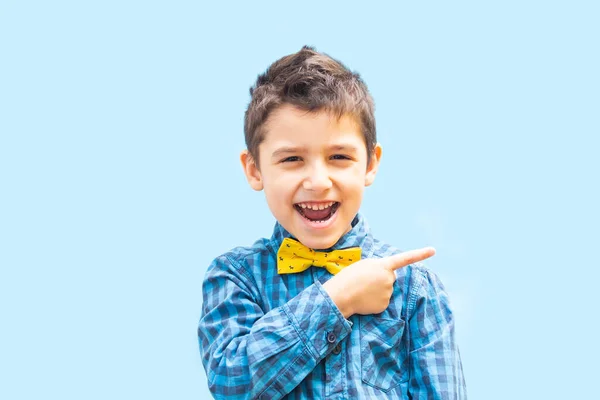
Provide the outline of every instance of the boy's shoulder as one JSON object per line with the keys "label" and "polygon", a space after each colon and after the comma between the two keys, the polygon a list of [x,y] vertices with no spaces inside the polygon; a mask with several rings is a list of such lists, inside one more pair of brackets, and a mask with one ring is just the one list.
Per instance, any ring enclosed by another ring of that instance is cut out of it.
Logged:
{"label": "boy's shoulder", "polygon": [[240,262],[250,257],[254,257],[258,255],[267,255],[272,251],[272,246],[269,239],[265,238],[260,238],[251,245],[242,246],[242,245],[236,246],[225,252],[219,257],[226,257],[231,260],[235,262]]}
{"label": "boy's shoulder", "polygon": [[270,239],[265,238],[260,238],[251,245],[247,246],[237,246],[214,258],[209,269],[213,268],[228,269],[230,266],[232,270],[243,273],[247,272],[255,266],[259,266],[270,259],[275,260],[273,246]]}

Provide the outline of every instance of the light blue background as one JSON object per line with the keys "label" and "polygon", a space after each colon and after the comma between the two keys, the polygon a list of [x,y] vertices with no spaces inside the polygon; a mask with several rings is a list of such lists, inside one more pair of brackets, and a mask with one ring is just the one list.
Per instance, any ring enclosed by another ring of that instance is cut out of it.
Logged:
{"label": "light blue background", "polygon": [[332,1],[207,3],[196,1],[63,1],[41,2],[3,0],[0,9],[0,399],[190,399],[209,398],[197,346],[196,327],[201,305],[201,280],[211,259],[224,251],[270,234],[274,222],[261,193],[252,192],[243,177],[237,154],[244,148],[242,124],[250,84],[272,61],[308,43],[341,60],[364,77],[377,103],[378,134],[385,153],[376,184],[368,189],[362,210],[377,237],[406,249],[433,244],[439,253],[427,264],[441,276],[451,294],[457,318],[457,333],[471,400],[588,398],[597,391],[599,352],[598,337],[598,192],[600,114],[599,9],[594,1],[461,1],[400,4]]}

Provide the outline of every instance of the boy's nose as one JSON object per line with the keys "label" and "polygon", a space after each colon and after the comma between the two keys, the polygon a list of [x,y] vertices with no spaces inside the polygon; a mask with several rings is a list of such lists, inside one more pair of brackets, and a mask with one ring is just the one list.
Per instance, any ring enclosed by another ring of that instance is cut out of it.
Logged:
{"label": "boy's nose", "polygon": [[323,191],[332,188],[332,182],[330,177],[327,168],[320,166],[316,166],[312,168],[308,175],[303,182],[303,187],[305,190],[316,191]]}

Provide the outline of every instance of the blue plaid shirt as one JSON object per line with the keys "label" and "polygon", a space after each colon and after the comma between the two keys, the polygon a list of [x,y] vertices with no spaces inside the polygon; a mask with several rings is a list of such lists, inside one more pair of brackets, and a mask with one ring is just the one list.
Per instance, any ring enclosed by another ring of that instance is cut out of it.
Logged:
{"label": "blue plaid shirt", "polygon": [[[198,330],[200,350],[210,390],[216,399],[366,399],[379,398],[402,399],[467,399],[459,352],[454,338],[454,320],[443,285],[435,275],[418,263],[399,269],[389,307],[383,313],[371,315],[353,315],[346,320],[321,285],[333,276],[326,269],[314,267],[301,273],[278,275],[276,265],[276,255],[283,238],[291,236],[280,224],[276,224],[272,238],[259,240],[252,247],[238,247],[215,259],[207,271],[203,285],[203,307]],[[339,240],[332,249],[360,246],[363,258],[378,258],[396,254],[399,250],[373,238],[364,218],[359,215],[352,222],[353,228]]]}

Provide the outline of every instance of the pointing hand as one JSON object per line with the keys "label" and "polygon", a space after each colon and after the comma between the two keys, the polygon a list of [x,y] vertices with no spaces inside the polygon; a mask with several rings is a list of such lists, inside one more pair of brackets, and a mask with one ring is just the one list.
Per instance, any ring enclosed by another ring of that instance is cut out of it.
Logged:
{"label": "pointing hand", "polygon": [[388,307],[393,290],[393,285],[396,279],[395,271],[410,264],[427,259],[435,254],[435,249],[431,247],[413,250],[378,259],[363,259],[345,268],[323,285],[324,288],[346,318],[354,314],[374,314],[382,312]]}

